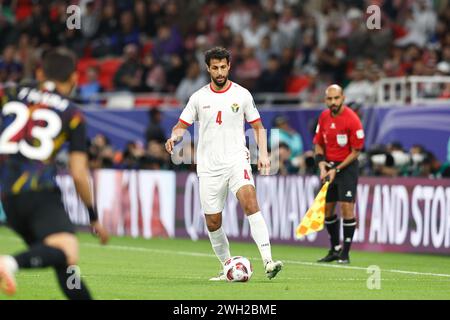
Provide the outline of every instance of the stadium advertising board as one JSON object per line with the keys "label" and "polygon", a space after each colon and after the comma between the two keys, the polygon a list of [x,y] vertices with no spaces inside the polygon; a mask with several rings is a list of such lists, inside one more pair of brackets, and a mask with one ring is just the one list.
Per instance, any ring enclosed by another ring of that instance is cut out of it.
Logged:
{"label": "stadium advertising board", "polygon": [[[358,224],[354,239],[354,248],[375,251],[419,252],[450,254],[450,180],[361,178],[358,187],[358,194],[356,206]],[[312,234],[301,240],[296,240],[294,234],[295,228],[312,203],[319,186],[318,177],[286,176],[288,177],[276,176],[263,177],[255,178],[261,210],[266,219],[273,242],[313,246],[328,246],[328,239],[326,231]],[[176,237],[189,237],[194,240],[207,237],[206,230],[198,196],[198,180],[195,174],[177,174],[177,182]],[[243,218],[243,214],[235,197],[229,194],[223,215],[223,227],[231,239],[246,241],[252,241],[247,220]]]}
{"label": "stadium advertising board", "polygon": [[[360,178],[356,206],[358,221],[353,248],[374,251],[417,252],[450,254],[450,180],[439,180],[404,178],[393,179],[383,178]],[[198,179],[195,173],[176,173],[168,171],[143,171],[97,170],[93,176],[96,199],[100,219],[112,234],[121,236],[126,235],[137,237],[187,237],[193,239],[208,238],[198,194]],[[257,192],[261,210],[266,219],[273,242],[310,246],[328,246],[328,237],[326,231],[312,234],[300,240],[294,238],[295,228],[311,204],[320,186],[317,176],[257,176],[256,180]],[[223,216],[223,227],[231,239],[243,241],[252,241],[249,226],[235,197],[229,193]],[[88,216],[86,210],[76,194],[71,178],[67,176],[58,176],[58,182],[62,189],[64,202],[72,221],[79,225],[88,225]]]}
{"label": "stadium advertising board", "polygon": [[[96,170],[93,177],[97,208],[100,220],[112,235],[139,237],[149,238],[154,237],[175,237],[175,173],[168,171],[159,171],[103,170]],[[58,176],[58,182],[63,192],[64,203],[72,221],[78,225],[88,225],[88,213],[76,193],[72,179],[68,176]]]}

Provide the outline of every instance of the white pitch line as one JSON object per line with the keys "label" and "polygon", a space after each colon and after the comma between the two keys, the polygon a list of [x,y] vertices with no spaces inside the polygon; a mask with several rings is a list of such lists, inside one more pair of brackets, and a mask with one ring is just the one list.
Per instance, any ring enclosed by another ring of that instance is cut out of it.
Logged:
{"label": "white pitch line", "polygon": [[[167,254],[173,254],[180,255],[197,257],[201,257],[216,258],[216,255],[197,252],[182,251],[178,251],[158,249],[147,248],[141,247],[127,246],[111,245],[103,246],[99,244],[91,243],[81,243],[82,246],[111,249],[122,250],[145,252],[149,252]],[[363,267],[341,265],[331,264],[326,264],[293,260],[284,260],[283,262],[290,264],[295,264],[307,266],[320,267],[330,268],[349,269],[367,271],[367,268]],[[380,269],[381,272],[397,273],[411,275],[427,276],[438,277],[450,278],[450,274],[442,274],[422,272],[409,271],[393,269]],[[14,237],[8,236],[0,236],[0,238],[3,238],[20,242],[20,240]],[[262,260],[258,257],[250,257],[250,259],[255,260]]]}
{"label": "white pitch line", "polygon": [[[201,253],[197,252],[182,251],[178,251],[158,249],[145,248],[141,247],[121,246],[113,245],[102,246],[98,244],[90,243],[82,243],[82,245],[92,247],[98,247],[107,248],[121,250],[125,250],[145,252],[149,252],[167,254],[174,254],[179,255],[201,257],[216,258],[216,256],[212,254]],[[328,264],[317,263],[300,261],[296,260],[283,260],[284,263],[301,265],[308,266],[331,268],[350,269],[356,270],[367,271],[367,268],[363,267]],[[450,278],[450,274],[442,274],[422,272],[409,271],[392,269],[380,269],[381,272],[399,273],[404,274],[426,276],[441,277]],[[255,260],[261,260],[260,258],[250,257],[250,259]]]}

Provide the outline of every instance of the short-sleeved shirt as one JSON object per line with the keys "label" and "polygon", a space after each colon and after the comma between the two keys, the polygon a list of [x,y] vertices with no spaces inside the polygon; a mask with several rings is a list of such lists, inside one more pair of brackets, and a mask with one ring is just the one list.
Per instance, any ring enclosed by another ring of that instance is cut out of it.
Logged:
{"label": "short-sleeved shirt", "polygon": [[87,152],[85,121],[80,110],[66,98],[52,91],[45,91],[32,87],[23,86],[5,89],[0,92],[0,190],[2,194],[17,194],[28,191],[39,191],[57,188],[56,179],[57,170],[56,157],[63,147],[68,142],[69,151]]}
{"label": "short-sleeved shirt", "polygon": [[199,122],[199,138],[197,150],[197,172],[199,176],[217,176],[223,174],[239,161],[246,161],[250,155],[246,143],[244,128],[244,121],[251,123],[256,122],[260,120],[260,115],[255,105],[252,95],[248,90],[237,84],[230,81],[229,86],[222,91],[215,91],[210,84],[203,87],[194,93],[190,98],[179,119],[183,123],[190,125],[197,121]]}
{"label": "short-sleeved shirt", "polygon": [[314,144],[318,144],[324,147],[326,160],[336,162],[342,162],[350,154],[352,149],[361,150],[364,145],[364,132],[361,121],[358,116],[353,110],[346,106],[343,106],[344,110],[337,116],[332,116],[329,109],[323,111],[320,116],[313,141]]}

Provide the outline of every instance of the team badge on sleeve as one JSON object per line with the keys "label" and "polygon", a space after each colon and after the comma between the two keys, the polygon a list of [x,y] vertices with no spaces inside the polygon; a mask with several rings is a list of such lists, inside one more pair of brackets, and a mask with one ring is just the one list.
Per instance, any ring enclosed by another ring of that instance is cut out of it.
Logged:
{"label": "team badge on sleeve", "polygon": [[363,139],[364,137],[364,132],[361,128],[360,130],[357,130],[356,135],[358,139]]}
{"label": "team badge on sleeve", "polygon": [[239,106],[237,103],[233,103],[231,107],[232,111],[235,113],[237,113],[238,112],[240,107]]}

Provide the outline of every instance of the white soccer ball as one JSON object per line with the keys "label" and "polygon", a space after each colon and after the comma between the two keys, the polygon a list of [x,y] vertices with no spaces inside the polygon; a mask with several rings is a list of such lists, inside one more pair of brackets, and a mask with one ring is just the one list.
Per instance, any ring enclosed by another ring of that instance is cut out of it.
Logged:
{"label": "white soccer ball", "polygon": [[252,275],[253,271],[252,265],[248,259],[244,257],[240,256],[230,257],[225,263],[224,266],[224,274],[226,275],[227,281],[232,282],[245,282],[249,281]]}

